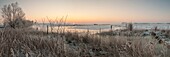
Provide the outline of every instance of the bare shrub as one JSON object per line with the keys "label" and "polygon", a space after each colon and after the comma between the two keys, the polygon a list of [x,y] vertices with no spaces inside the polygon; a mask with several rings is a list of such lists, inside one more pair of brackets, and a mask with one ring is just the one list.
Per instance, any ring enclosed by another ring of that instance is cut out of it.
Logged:
{"label": "bare shrub", "polygon": [[20,7],[19,8],[17,1],[16,3],[12,3],[8,5],[4,5],[4,7],[2,9],[2,18],[4,19],[4,23],[5,27],[10,27],[15,29],[16,28],[23,28],[31,26],[33,23],[33,21],[25,20],[25,14]]}

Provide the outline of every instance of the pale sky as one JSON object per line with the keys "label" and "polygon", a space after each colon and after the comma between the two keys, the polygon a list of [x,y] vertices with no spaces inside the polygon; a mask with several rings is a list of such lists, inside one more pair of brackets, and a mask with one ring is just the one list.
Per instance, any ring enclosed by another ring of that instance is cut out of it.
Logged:
{"label": "pale sky", "polygon": [[[60,18],[63,16],[64,16],[68,15],[67,22],[72,23],[112,23],[131,22],[170,22],[170,0],[0,0],[0,8],[4,7],[2,6],[8,4],[15,2],[18,2],[20,7],[22,8],[26,15],[26,18],[31,20],[35,20],[35,19],[40,22],[41,22],[44,17],[45,19],[47,15],[50,19],[55,19],[56,17]],[[1,17],[0,17],[1,19],[3,18]],[[1,16],[1,12],[0,14]]]}

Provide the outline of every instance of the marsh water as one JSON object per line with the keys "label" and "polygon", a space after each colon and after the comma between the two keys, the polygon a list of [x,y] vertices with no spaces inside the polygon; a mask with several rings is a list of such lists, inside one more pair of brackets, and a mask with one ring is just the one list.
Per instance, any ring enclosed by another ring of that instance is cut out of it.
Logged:
{"label": "marsh water", "polygon": [[[52,26],[48,25],[49,32],[50,30],[51,32],[51,28],[53,32],[56,32],[57,30],[61,30],[73,32],[88,32],[95,33],[104,31],[115,30],[125,29],[127,27],[123,24],[118,24],[120,25],[112,25],[112,27],[111,29],[111,25],[90,25],[76,26],[77,25],[73,26]],[[154,29],[156,26],[158,29],[165,30],[169,30],[170,28],[170,24],[164,23],[159,24],[155,23],[149,23],[147,24],[133,24],[133,29]],[[47,30],[47,25],[44,25],[41,24],[37,25],[33,25],[32,27],[38,30],[45,31]]]}

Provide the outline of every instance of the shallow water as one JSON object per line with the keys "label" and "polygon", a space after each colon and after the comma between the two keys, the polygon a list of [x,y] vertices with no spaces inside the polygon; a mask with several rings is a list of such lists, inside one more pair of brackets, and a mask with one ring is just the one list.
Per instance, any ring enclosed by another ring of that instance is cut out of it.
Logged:
{"label": "shallow water", "polygon": [[[50,32],[52,27],[53,30],[51,31],[56,32],[59,30],[61,30],[73,32],[88,32],[95,33],[100,32],[107,31],[111,30],[111,25],[94,25],[80,26],[49,26],[48,24],[49,28],[49,30]],[[164,29],[164,30],[168,29],[169,31],[170,27],[170,24],[133,24],[133,28],[136,29],[154,29],[156,27],[159,29]],[[47,29],[47,25],[34,25],[32,27],[39,30],[44,31],[48,30]],[[126,27],[122,24],[118,25],[120,26],[114,25],[113,24],[112,30],[126,29],[124,28]]]}
{"label": "shallow water", "polygon": [[162,29],[167,30],[168,29],[169,31],[170,27],[170,24],[162,23],[163,24],[158,24],[154,23],[156,24],[134,24],[134,28],[137,29],[154,29],[156,26],[158,29]]}
{"label": "shallow water", "polygon": [[[71,32],[88,32],[95,33],[105,31],[109,31],[110,29],[110,25],[104,25],[102,26],[52,26],[53,32],[57,32],[57,30],[63,30]],[[31,26],[34,28],[42,31],[46,31],[47,29],[47,25],[33,25],[35,26]],[[51,27],[49,25],[49,31],[51,31]]]}

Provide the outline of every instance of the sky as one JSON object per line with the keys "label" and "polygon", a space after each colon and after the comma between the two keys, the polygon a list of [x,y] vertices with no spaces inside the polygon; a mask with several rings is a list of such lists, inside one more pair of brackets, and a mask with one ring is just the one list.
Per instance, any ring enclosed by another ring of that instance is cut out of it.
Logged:
{"label": "sky", "polygon": [[[27,19],[35,21],[35,20],[41,23],[44,18],[45,22],[48,22],[47,17],[52,20],[54,20],[57,18],[59,19],[63,17],[63,16],[66,17],[67,15],[67,22],[72,23],[112,23],[131,22],[148,22],[152,23],[159,22],[159,23],[170,22],[170,0],[0,0],[0,8],[2,8],[4,4],[5,5],[16,2],[20,3],[19,4],[19,5],[25,13]],[[0,12],[0,14],[1,16],[2,14]],[[3,18],[1,17],[0,17],[1,19]]]}

